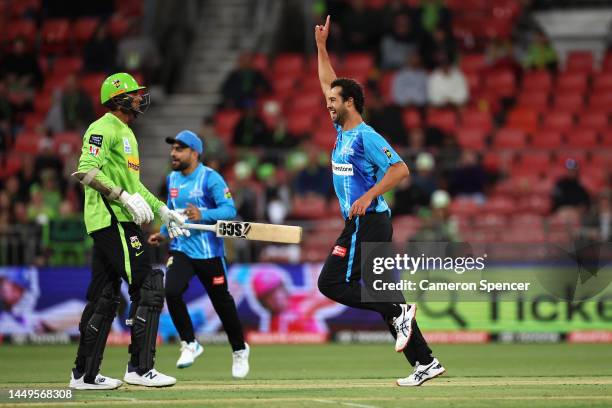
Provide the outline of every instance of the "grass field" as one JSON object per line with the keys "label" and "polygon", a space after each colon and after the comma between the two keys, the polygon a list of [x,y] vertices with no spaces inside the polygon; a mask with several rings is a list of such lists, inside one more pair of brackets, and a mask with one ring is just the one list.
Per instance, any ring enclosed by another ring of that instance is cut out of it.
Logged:
{"label": "grass field", "polygon": [[[229,346],[209,346],[193,367],[179,371],[174,365],[179,352],[177,346],[162,346],[158,351],[157,368],[179,379],[178,385],[165,389],[147,389],[125,385],[114,391],[78,392],[73,402],[58,401],[14,403],[7,399],[7,389],[24,388],[66,388],[76,346],[0,346],[0,407],[12,406],[145,407],[289,407],[335,407],[371,408],[416,406],[420,407],[578,407],[612,407],[612,348],[608,345],[510,345],[492,344],[488,345],[435,345],[436,354],[447,369],[447,374],[418,388],[401,388],[394,385],[395,378],[408,375],[411,371],[405,360],[394,352],[391,345],[253,346],[251,356],[251,373],[248,380],[233,381],[230,374],[231,358]],[[102,373],[122,379],[127,356],[126,347],[109,347],[105,356]]]}

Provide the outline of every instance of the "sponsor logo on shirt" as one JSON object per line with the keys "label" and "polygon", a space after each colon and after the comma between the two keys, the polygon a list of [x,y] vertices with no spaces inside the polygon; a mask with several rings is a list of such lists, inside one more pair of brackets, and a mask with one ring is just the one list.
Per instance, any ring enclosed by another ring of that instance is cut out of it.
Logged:
{"label": "sponsor logo on shirt", "polygon": [[347,250],[347,248],[337,245],[333,248],[332,254],[340,257],[345,257]]}
{"label": "sponsor logo on shirt", "polygon": [[333,174],[339,175],[342,176],[353,176],[353,165],[351,164],[343,164],[345,163],[340,164],[338,163],[332,162],[332,168]]}
{"label": "sponsor logo on shirt", "polygon": [[229,189],[229,188],[226,187],[224,190],[224,197],[227,199],[231,199],[232,197],[231,193]]}
{"label": "sponsor logo on shirt", "polygon": [[124,152],[130,154],[128,153],[132,153],[132,151],[130,143],[128,139],[127,138],[123,138],[123,142]]}
{"label": "sponsor logo on shirt", "polygon": [[170,197],[173,198],[177,198],[179,194],[179,190],[176,188],[170,188]]}
{"label": "sponsor logo on shirt", "polygon": [[142,246],[141,242],[139,240],[138,236],[131,236],[130,239],[130,243],[133,249],[140,250]]}
{"label": "sponsor logo on shirt", "polygon": [[205,196],[202,190],[191,190],[189,194],[189,198],[197,198]]}
{"label": "sponsor logo on shirt", "polygon": [[346,155],[353,155],[354,153],[354,149],[351,147],[347,146],[342,149],[341,154]]}
{"label": "sponsor logo on shirt", "polygon": [[225,281],[225,277],[223,276],[216,276],[218,277],[213,277],[212,282],[213,285],[223,285]]}
{"label": "sponsor logo on shirt", "polygon": [[100,147],[102,147],[103,139],[103,135],[91,134],[89,139],[89,143],[90,145],[94,145]]}
{"label": "sponsor logo on shirt", "polygon": [[140,172],[139,171],[140,166],[139,159],[135,157],[130,156],[132,157],[128,157],[128,161],[127,163],[128,169],[136,172]]}
{"label": "sponsor logo on shirt", "polygon": [[90,145],[89,148],[89,154],[93,155],[93,156],[97,157],[99,156],[100,148],[95,146]]}
{"label": "sponsor logo on shirt", "polygon": [[382,150],[388,158],[389,159],[393,158],[392,157],[392,153],[387,147],[383,147]]}

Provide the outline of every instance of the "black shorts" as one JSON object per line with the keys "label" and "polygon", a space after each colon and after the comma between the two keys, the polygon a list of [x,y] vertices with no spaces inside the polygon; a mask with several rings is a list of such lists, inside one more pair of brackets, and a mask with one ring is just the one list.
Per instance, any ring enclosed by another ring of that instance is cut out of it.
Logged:
{"label": "black shorts", "polygon": [[228,293],[228,286],[226,274],[226,263],[224,258],[220,257],[216,257],[208,259],[194,259],[179,251],[171,251],[166,276],[166,294],[173,296],[180,296],[185,292],[192,277],[196,275],[206,290],[212,300],[216,298],[219,293]]}
{"label": "black shorts", "polygon": [[360,281],[361,277],[361,242],[391,242],[393,231],[391,220],[388,212],[382,213],[367,213],[362,216],[353,218],[352,220],[346,220],[344,229],[334,245],[323,266],[319,280],[320,284],[324,285],[333,285],[343,282]]}
{"label": "black shorts", "polygon": [[87,299],[92,301],[96,299],[108,281],[118,280],[122,278],[128,282],[130,295],[133,299],[137,295],[145,277],[152,272],[150,248],[144,238],[141,228],[133,222],[121,222],[91,233],[94,242],[92,262],[92,280],[88,288]]}

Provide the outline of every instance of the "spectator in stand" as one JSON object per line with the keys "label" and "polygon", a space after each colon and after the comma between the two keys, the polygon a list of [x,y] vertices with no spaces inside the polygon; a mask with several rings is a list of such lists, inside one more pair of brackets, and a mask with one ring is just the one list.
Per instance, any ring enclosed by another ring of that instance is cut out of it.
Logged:
{"label": "spectator in stand", "polygon": [[438,182],[435,170],[435,160],[432,154],[427,152],[421,152],[417,157],[415,165],[417,171],[413,178],[412,183],[415,188],[421,191],[423,196],[425,199],[425,205],[429,204],[433,192],[438,189]]}
{"label": "spectator in stand", "polygon": [[515,75],[519,73],[521,68],[517,62],[513,45],[511,40],[507,38],[496,38],[489,43],[486,50],[486,61],[489,69],[494,70],[508,68],[515,72]]}
{"label": "spectator in stand", "polygon": [[46,116],[43,124],[43,128],[48,132],[54,133],[60,133],[65,131],[64,116],[63,108],[62,103],[63,93],[61,89],[57,88],[52,91],[52,101],[51,106]]}
{"label": "spectator in stand", "polygon": [[612,214],[611,197],[612,195],[610,190],[607,190],[600,193],[595,204],[583,219],[583,237],[592,242],[612,242]]}
{"label": "spectator in stand", "polygon": [[239,57],[238,68],[232,71],[225,80],[221,89],[223,100],[222,105],[226,108],[245,108],[253,105],[256,99],[264,93],[270,91],[270,85],[262,73],[253,66],[253,56],[249,53],[244,53]]}
{"label": "spectator in stand", "polygon": [[452,65],[448,58],[443,54],[439,54],[440,66],[431,73],[428,79],[428,99],[431,105],[441,107],[450,105],[455,106],[460,106],[464,104],[468,101],[469,93],[467,83],[465,77],[457,65]]}
{"label": "spectator in stand", "polygon": [[[407,5],[405,1],[401,0],[391,0],[384,6],[381,12],[381,22],[382,30],[386,32],[392,29],[396,16],[401,15],[405,15],[411,19],[411,26],[414,27],[414,31],[419,31],[418,25],[415,24],[414,11]],[[321,19],[317,21],[321,21]]]}
{"label": "spectator in stand", "polygon": [[12,111],[13,109],[9,97],[8,88],[5,80],[0,77],[0,153],[6,151],[9,145],[11,145],[13,141],[12,132]]}
{"label": "spectator in stand", "polygon": [[461,240],[458,231],[458,226],[455,220],[450,216],[449,207],[451,200],[449,194],[443,190],[437,190],[432,194],[430,207],[428,211],[423,211],[421,215],[424,223],[410,240],[414,242],[460,242]]}
{"label": "spectator in stand", "polygon": [[21,169],[17,175],[19,183],[19,190],[18,194],[19,198],[19,201],[28,202],[30,201],[30,192],[32,185],[38,182],[38,177],[35,170],[34,159],[31,155],[27,155],[22,158]]}
{"label": "spectator in stand", "polygon": [[5,74],[11,102],[14,113],[31,110],[36,89],[42,87],[43,77],[42,72],[39,66],[37,58],[35,54],[27,49],[25,41],[21,38],[17,38],[13,44],[13,49],[12,53],[8,54],[4,60],[1,69]]}
{"label": "spectator in stand", "polygon": [[19,181],[17,177],[13,175],[8,178],[5,183],[4,189],[12,203],[23,202],[22,196],[20,198],[19,192],[20,188],[19,187]]}
{"label": "spectator in stand", "polygon": [[333,187],[331,183],[332,177],[328,166],[325,162],[325,157],[321,161],[321,153],[314,145],[307,145],[305,148],[308,157],[306,166],[296,175],[294,182],[294,191],[296,195],[301,196],[316,195],[326,199],[330,194]]}
{"label": "spectator in stand", "polygon": [[394,76],[392,83],[392,94],[393,102],[398,105],[403,107],[410,106],[422,107],[427,104],[427,82],[428,80],[427,73],[422,66],[420,57],[417,53],[413,53],[406,59],[404,67]]}
{"label": "spectator in stand", "polygon": [[523,66],[527,69],[547,69],[555,73],[557,69],[557,55],[544,31],[538,31],[528,48],[527,53],[523,61]]}
{"label": "spectator in stand", "polygon": [[372,18],[373,16],[371,12],[365,8],[365,4],[364,0],[350,0],[351,9],[345,13],[340,25],[343,39],[342,43],[346,50],[350,52],[369,51],[373,48],[376,43],[375,38],[375,30],[376,24],[373,24]]}
{"label": "spectator in stand", "polygon": [[258,180],[264,183],[264,191],[260,198],[264,199],[261,207],[265,210],[264,219],[268,222],[276,224],[283,224],[289,212],[290,204],[290,193],[288,188],[279,178],[276,167],[270,163],[262,163],[257,170],[257,176]]}
{"label": "spectator in stand", "polygon": [[43,138],[39,147],[39,154],[35,157],[34,166],[35,176],[37,180],[42,180],[43,173],[48,170],[51,170],[55,179],[63,183],[66,181],[62,178],[63,168],[63,162],[53,150],[53,140],[48,133],[47,137]]}
{"label": "spectator in stand", "polygon": [[256,190],[253,189],[252,168],[246,161],[239,161],[234,164],[233,168],[235,180],[232,186],[232,194],[239,218],[243,220],[258,220],[260,211],[258,207],[258,198]]}
{"label": "spectator in stand", "polygon": [[559,179],[554,186],[552,196],[552,213],[564,207],[573,207],[586,212],[590,205],[590,198],[588,193],[578,179],[579,167],[578,162],[573,159],[567,159],[565,165],[567,170],[567,174]]}
{"label": "spectator in stand", "polygon": [[438,30],[444,31],[449,35],[452,33],[451,14],[448,8],[444,6],[443,0],[421,0],[421,4],[417,11],[417,17],[421,27],[425,32],[432,33]]}
{"label": "spectator in stand", "polygon": [[462,196],[471,198],[478,202],[484,202],[485,198],[486,171],[479,162],[477,155],[474,151],[467,150],[462,153],[460,161],[457,168],[449,172],[450,178],[449,183],[450,191],[453,196]]}
{"label": "spectator in stand", "polygon": [[405,146],[407,145],[406,129],[402,120],[401,111],[398,107],[393,105],[389,106],[385,106],[381,96],[377,90],[372,90],[369,94],[368,99],[366,99],[367,123],[374,128],[389,141],[392,145]]}
{"label": "spectator in stand", "polygon": [[8,192],[4,190],[0,190],[0,231],[4,230],[7,227],[12,224],[12,220],[14,217],[13,203]]}
{"label": "spectator in stand", "polygon": [[140,72],[143,74],[145,83],[154,83],[160,66],[160,56],[156,44],[153,39],[142,32],[142,26],[139,22],[131,26],[126,36],[120,40],[117,49],[117,65],[119,69],[128,72]]}
{"label": "spectator in stand", "polygon": [[251,106],[246,109],[240,120],[236,123],[233,134],[233,144],[238,147],[247,147],[268,146],[270,142],[270,138],[268,130],[265,123],[257,114],[255,107]]}
{"label": "spectator in stand", "polygon": [[90,97],[85,90],[80,87],[74,74],[67,78],[61,101],[63,117],[63,121],[65,129],[79,132],[83,132],[95,118],[93,105]]}
{"label": "spectator in stand", "polygon": [[58,217],[59,201],[54,206],[49,204],[50,201],[58,201],[56,200],[45,199],[45,195],[38,184],[34,184],[31,188],[30,194],[31,198],[27,210],[28,220],[36,223],[40,225],[46,225],[52,219]]}
{"label": "spectator in stand", "polygon": [[101,72],[108,73],[115,70],[116,50],[116,43],[109,35],[105,23],[100,23],[91,39],[86,43],[83,51],[84,71],[89,72]]}
{"label": "spectator in stand", "polygon": [[199,134],[205,144],[206,148],[204,154],[204,160],[208,166],[218,171],[227,163],[229,156],[224,142],[217,136],[214,125],[214,118],[211,116],[205,116],[202,120],[201,126]]}
{"label": "spectator in stand", "polygon": [[414,30],[409,16],[405,14],[400,14],[394,17],[392,30],[383,37],[380,46],[381,59],[380,64],[382,69],[391,70],[399,69],[405,62],[409,56],[417,51],[419,45],[417,35]]}
{"label": "spectator in stand", "polygon": [[456,54],[454,37],[443,30],[435,30],[432,35],[428,33],[424,35],[420,43],[420,53],[424,65],[428,70],[432,70],[436,68],[440,65],[440,59],[439,55],[443,54],[446,59],[451,63],[456,62]]}

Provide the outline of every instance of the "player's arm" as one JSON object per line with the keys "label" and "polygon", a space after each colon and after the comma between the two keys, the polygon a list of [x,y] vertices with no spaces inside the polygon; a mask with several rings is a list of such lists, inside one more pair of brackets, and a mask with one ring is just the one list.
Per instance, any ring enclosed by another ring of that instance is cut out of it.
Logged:
{"label": "player's arm", "polygon": [[364,215],[367,209],[376,198],[397,186],[403,179],[409,175],[408,167],[390,145],[379,134],[371,134],[364,138],[364,147],[366,159],[385,172],[384,177],[361,197],[353,203],[349,212],[349,220],[353,215],[357,216]]}
{"label": "player's arm", "polygon": [[187,206],[186,213],[190,221],[205,224],[213,224],[220,220],[230,220],[234,218],[237,213],[231,194],[227,185],[221,176],[217,173],[212,173],[207,180],[206,192],[212,196],[217,208],[203,210],[190,203]]}
{"label": "player's arm", "polygon": [[329,34],[330,24],[330,16],[328,15],[326,19],[325,25],[315,25],[315,37],[318,53],[318,74],[322,90],[326,99],[332,83],[336,79],[336,75],[331,64],[331,61],[326,48],[326,42]]}

